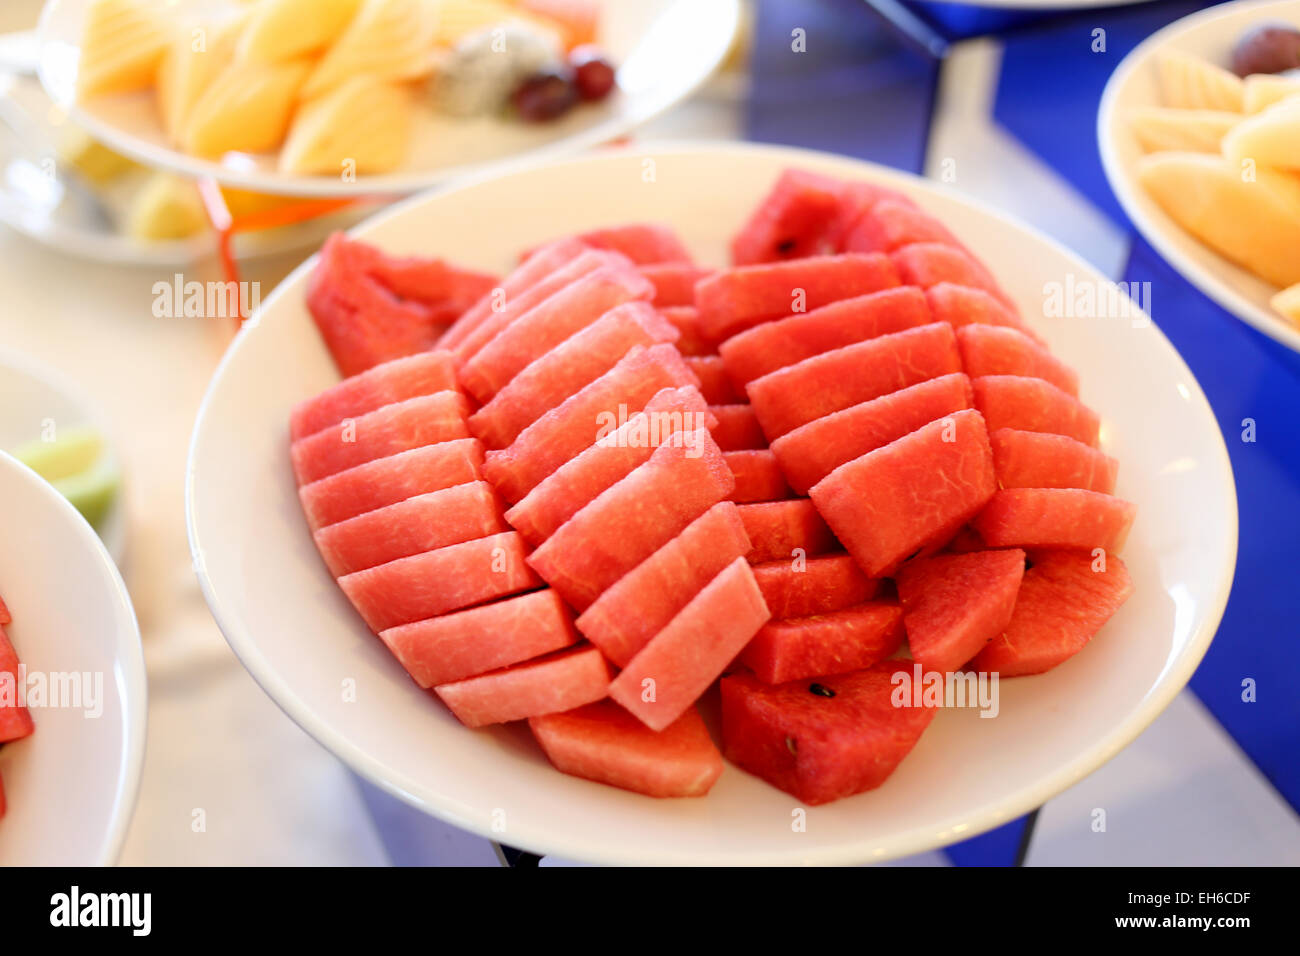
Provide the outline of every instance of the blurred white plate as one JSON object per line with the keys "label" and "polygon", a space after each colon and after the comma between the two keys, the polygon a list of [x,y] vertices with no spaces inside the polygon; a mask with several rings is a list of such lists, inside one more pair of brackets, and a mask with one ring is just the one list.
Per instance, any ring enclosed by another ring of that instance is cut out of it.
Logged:
{"label": "blurred white plate", "polygon": [[1098,115],[1098,141],[1106,176],[1123,209],[1140,233],[1180,274],[1218,304],[1254,328],[1294,350],[1300,351],[1300,331],[1269,306],[1269,300],[1279,288],[1230,262],[1178,225],[1141,187],[1134,172],[1143,152],[1132,130],[1131,115],[1135,109],[1161,105],[1155,59],[1164,49],[1186,52],[1226,65],[1236,41],[1249,26],[1268,19],[1300,24],[1300,0],[1235,0],[1186,16],[1151,35],[1120,63],[1105,87]]}
{"label": "blurred white plate", "polygon": [[[395,172],[343,181],[341,176],[294,176],[280,173],[275,166],[276,155],[259,156],[238,165],[194,158],[172,148],[159,123],[152,93],[103,97],[84,104],[76,102],[75,91],[82,26],[90,0],[49,0],[41,19],[40,77],[50,97],[100,140],[145,164],[197,177],[210,176],[225,184],[266,192],[311,196],[414,192],[466,174],[517,169],[615,140],[688,96],[717,68],[730,46],[739,21],[739,0],[605,0],[598,41],[618,67],[618,90],[607,102],[579,107],[553,123],[531,124],[496,117],[465,120],[438,114],[431,105],[418,118],[407,163]],[[213,0],[182,0],[184,4],[213,7]]]}
{"label": "blurred white plate", "polygon": [[[920,178],[825,154],[756,145],[716,145],[617,151],[473,183],[408,201],[353,231],[391,252],[447,256],[467,266],[505,270],[519,251],[551,237],[620,222],[654,220],[672,223],[704,262],[722,264],[728,240],[785,167],[889,184],[913,197],[977,250],[1056,352],[1080,371],[1084,399],[1102,415],[1104,448],[1121,460],[1118,494],[1139,504],[1139,515],[1125,555],[1137,593],[1082,653],[1047,675],[1003,682],[999,717],[985,720],[969,709],[940,714],[893,777],[880,789],[808,811],[806,832],[791,832],[792,798],[731,765],[704,800],[657,801],[557,773],[519,727],[469,731],[413,683],[353,611],[317,555],[298,503],[288,459],[287,421],[291,406],[338,380],[303,300],[313,260],[293,273],[263,304],[260,322],[241,331],[214,377],[196,423],[186,478],[189,533],[201,585],[227,640],[262,687],[298,723],[360,774],[446,821],[508,844],[569,859],[623,863],[858,863],[887,859],[970,837],[1035,808],[1103,763],[1145,728],[1188,680],[1217,628],[1232,580],[1237,533],[1235,488],[1223,441],[1200,387],[1175,351],[1150,322],[1113,318],[1041,319],[1045,282],[1111,284],[1081,259],[1036,232]],[[355,681],[355,703],[341,691],[345,680]],[[513,210],[506,229],[495,210]]]}

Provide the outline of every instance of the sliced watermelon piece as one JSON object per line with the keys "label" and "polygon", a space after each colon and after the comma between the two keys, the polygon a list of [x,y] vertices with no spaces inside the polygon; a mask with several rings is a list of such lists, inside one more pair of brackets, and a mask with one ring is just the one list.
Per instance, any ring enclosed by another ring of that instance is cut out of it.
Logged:
{"label": "sliced watermelon piece", "polygon": [[959,530],[955,536],[944,546],[944,552],[959,554],[988,550],[988,546],[974,529],[968,524]]}
{"label": "sliced watermelon piece", "polygon": [[434,690],[457,718],[467,727],[477,727],[566,711],[603,699],[607,694],[610,682],[609,666],[596,648],[586,645],[561,651],[504,669],[455,682],[438,685]]}
{"label": "sliced watermelon piece", "polygon": [[689,524],[678,534],[608,588],[580,615],[575,625],[615,666],[624,666],[711,580],[738,557],[746,556],[751,546],[735,504],[721,501]]}
{"label": "sliced watermelon piece", "polygon": [[791,497],[791,491],[783,476],[775,455],[769,449],[732,451],[723,453],[724,460],[735,478],[735,485],[729,499],[738,503],[747,503],[777,501]]}
{"label": "sliced watermelon piece", "polygon": [[834,554],[794,561],[789,559],[773,561],[754,566],[755,577],[774,620],[808,617],[836,612],[868,601],[875,596],[879,587],[879,581],[867,578],[848,554]]}
{"label": "sliced watermelon piece", "polygon": [[898,287],[838,301],[807,312],[759,325],[730,338],[718,347],[732,381],[739,387],[776,370],[837,348],[933,322],[924,294],[914,287]]}
{"label": "sliced watermelon piece", "polygon": [[946,322],[957,328],[972,324],[981,324],[1016,328],[1043,346],[1044,340],[1024,322],[1015,311],[984,290],[947,282],[941,282],[925,290],[925,294],[935,320]]}
{"label": "sliced watermelon piece", "polygon": [[594,230],[582,234],[578,237],[588,245],[596,248],[618,252],[638,265],[648,265],[662,263],[688,263],[692,262],[690,253],[675,231],[666,225],[640,223]]}
{"label": "sliced watermelon piece", "polygon": [[501,505],[492,487],[486,482],[476,481],[421,495],[324,527],[315,533],[315,542],[331,573],[336,577],[414,555],[508,530],[502,515]]}
{"label": "sliced watermelon piece", "polygon": [[866,603],[821,615],[770,622],[762,627],[740,655],[740,662],[752,670],[766,684],[782,684],[793,680],[859,671],[892,656],[902,645],[904,634],[901,608],[896,603],[880,601]]}
{"label": "sliced watermelon piece", "polygon": [[353,419],[348,419],[292,443],[290,456],[299,485],[305,485],[364,463],[418,447],[470,437],[466,423],[469,407],[464,396],[456,391],[444,391],[387,405]]}
{"label": "sliced watermelon piece", "polygon": [[541,582],[526,563],[523,540],[515,532],[504,532],[393,561],[339,578],[339,584],[372,630],[376,632],[458,610],[539,586]]}
{"label": "sliced watermelon piece", "polygon": [[507,447],[521,431],[543,414],[613,367],[632,347],[674,342],[678,336],[677,330],[645,302],[629,302],[611,309],[597,320],[536,359],[520,372],[486,404],[469,418],[469,428],[491,449]]}
{"label": "sliced watermelon piece", "polygon": [[593,499],[535,550],[528,560],[531,567],[573,606],[582,612],[606,589],[682,531],[690,523],[730,493],[735,482],[706,428],[680,434],[654,450],[648,461]]}
{"label": "sliced watermelon piece", "polygon": [[577,643],[578,636],[572,625],[572,613],[552,589],[543,589],[481,606],[384,630],[379,636],[415,681],[424,688],[461,680],[557,651]]}
{"label": "sliced watermelon piece", "polygon": [[944,282],[981,289],[993,296],[1014,315],[1019,314],[1014,302],[1000,287],[985,267],[964,250],[943,243],[924,242],[907,245],[894,251],[890,255],[899,275],[901,283],[927,289]]}
{"label": "sliced watermelon piece", "polygon": [[310,527],[315,530],[418,495],[481,479],[484,456],[482,444],[476,439],[466,438],[413,449],[356,466],[302,486],[299,490],[299,497]]}
{"label": "sliced watermelon piece", "polygon": [[703,356],[717,353],[716,343],[705,337],[700,327],[699,310],[693,306],[661,307],[661,316],[679,330],[679,336],[676,345],[683,356]]}
{"label": "sliced watermelon piece", "polygon": [[801,258],[838,251],[831,246],[832,231],[839,212],[843,183],[833,178],[797,169],[789,169],[782,172],[772,189],[759,204],[731,243],[731,258],[736,265],[749,265]]}
{"label": "sliced watermelon piece", "polygon": [[1074,371],[1025,334],[1014,329],[989,325],[967,325],[956,330],[958,343],[966,373],[972,377],[999,375],[1023,376],[1042,379],[1058,387],[1072,396],[1078,396],[1078,376]]}
{"label": "sliced watermelon piece", "polygon": [[710,404],[724,404],[745,402],[745,397],[734,388],[721,358],[715,356],[692,356],[684,359],[701,383],[701,392]]}
{"label": "sliced watermelon piece", "polygon": [[420,396],[458,388],[451,353],[444,351],[429,351],[383,363],[342,381],[312,398],[299,403],[290,414],[290,438],[294,440],[313,434],[348,418],[354,418],[389,404]]}
{"label": "sliced watermelon piece", "polygon": [[990,547],[1060,548],[1103,549],[1110,554],[1122,549],[1136,514],[1136,505],[1110,495],[1079,489],[1016,488],[997,491],[971,524]]}
{"label": "sliced watermelon piece", "polygon": [[814,257],[770,264],[746,266],[721,271],[699,282],[696,288],[696,304],[700,314],[700,326],[705,339],[720,341],[736,333],[763,323],[788,316],[797,311],[809,311],[836,301],[900,285],[897,271],[888,257],[876,254],[846,254]]}
{"label": "sliced watermelon piece", "polygon": [[883,336],[821,354],[776,371],[750,382],[746,388],[763,430],[772,440],[816,419],[927,380],[963,371],[952,327],[942,323],[931,324]]}
{"label": "sliced watermelon piece", "polygon": [[6,676],[10,692],[4,699],[0,699],[0,744],[29,736],[34,730],[34,722],[27,708],[18,702],[17,693],[20,661],[16,652],[4,631],[0,628],[0,676]]}
{"label": "sliced watermelon piece", "polygon": [[642,409],[655,394],[664,389],[699,384],[673,345],[662,344],[648,348],[634,347],[614,367],[529,425],[506,449],[487,452],[483,472],[508,502],[515,503],[555,470],[616,428],[622,417]]}
{"label": "sliced watermelon piece", "polygon": [[958,670],[1005,629],[1011,617],[1025,568],[1025,553],[1017,548],[1003,551],[979,551],[961,554],[944,554],[903,564],[896,579],[911,655],[927,671],[946,673]]}
{"label": "sliced watermelon piece", "polygon": [[1095,447],[1098,441],[1100,424],[1098,416],[1072,396],[1053,385],[1040,379],[1020,376],[996,375],[973,379],[974,403],[984,416],[991,431],[1007,428],[1064,435]]}
{"label": "sliced watermelon piece", "polygon": [[712,274],[714,270],[686,263],[661,263],[639,266],[638,271],[654,285],[653,304],[659,307],[693,306],[694,302],[694,288],[698,281]]}
{"label": "sliced watermelon piece", "polygon": [[771,686],[743,672],[724,677],[721,684],[724,756],[741,767],[809,805],[820,805],[880,786],[914,746],[936,713],[935,706],[895,707],[893,674],[908,662],[884,662],[854,673]]}
{"label": "sliced watermelon piece", "polygon": [[702,427],[709,428],[714,420],[695,386],[663,389],[650,399],[643,410],[632,416],[623,425],[558,468],[507,511],[506,518],[532,546],[539,545],[590,501],[649,459],[654,449],[678,433]]}
{"label": "sliced watermelon piece", "polygon": [[1025,572],[1011,619],[1002,634],[995,638],[970,662],[969,669],[1009,677],[1042,673],[1062,663],[1082,649],[1132,593],[1132,583],[1125,564],[1115,555],[1108,555],[1104,570],[1096,570],[1092,556],[1077,552],[1037,552],[1032,557],[1032,566]]}
{"label": "sliced watermelon piece", "polygon": [[528,365],[594,322],[613,308],[628,302],[649,299],[653,293],[652,285],[634,270],[619,265],[599,268],[559,291],[517,318],[460,367],[459,376],[464,388],[481,402],[487,402]]}
{"label": "sliced watermelon piece", "polygon": [[929,424],[896,441],[840,466],[811,489],[811,498],[821,515],[869,577],[887,576],[905,559],[924,549],[944,543],[985,506],[996,490],[990,446],[982,417],[975,411],[963,410]]}
{"label": "sliced watermelon piece", "polygon": [[844,250],[851,252],[875,252],[888,253],[913,243],[938,243],[965,251],[963,244],[936,218],[922,211],[910,202],[901,202],[886,198],[876,203],[859,218],[844,240]]}
{"label": "sliced watermelon piece", "polygon": [[1118,460],[1067,436],[1038,432],[1003,428],[989,433],[1000,488],[1076,488],[1109,494],[1113,493],[1118,471]]}
{"label": "sliced watermelon piece", "polygon": [[808,498],[739,505],[739,511],[752,545],[748,558],[754,565],[778,560],[787,561],[797,557],[809,557],[840,549],[829,527]]}
{"label": "sliced watermelon piece", "polygon": [[879,202],[887,200],[907,205],[914,205],[911,199],[895,190],[865,182],[850,182],[844,184],[840,198],[839,207],[830,229],[828,240],[836,251],[845,252],[849,236],[859,221]]}
{"label": "sliced watermelon piece", "polygon": [[662,731],[685,713],[732,661],[770,616],[746,559],[738,558],[704,587],[630,662],[610,685],[609,696],[653,730]]}
{"label": "sliced watermelon piece", "polygon": [[435,260],[397,260],[384,256],[378,249],[335,232],[325,243],[309,280],[307,305],[342,376],[351,376],[386,361],[430,349],[453,320],[497,283],[494,276],[465,272]]}
{"label": "sliced watermelon piece", "polygon": [[706,795],[723,771],[723,760],[696,709],[689,709],[661,732],[653,732],[613,702],[601,701],[571,711],[530,718],[529,727],[553,765],[561,772],[654,797],[696,797]]}
{"label": "sliced watermelon piece", "polygon": [[764,448],[768,444],[751,406],[747,404],[710,405],[709,410],[718,423],[712,430],[715,440],[723,451],[732,451]]}
{"label": "sliced watermelon piece", "polygon": [[797,493],[806,494],[810,488],[840,465],[894,441],[930,422],[974,405],[970,381],[964,374],[956,373],[934,378],[824,416],[786,433],[772,442],[772,449],[788,482]]}
{"label": "sliced watermelon piece", "polygon": [[2,597],[0,597],[0,626],[6,625],[12,623],[12,617],[10,612]]}

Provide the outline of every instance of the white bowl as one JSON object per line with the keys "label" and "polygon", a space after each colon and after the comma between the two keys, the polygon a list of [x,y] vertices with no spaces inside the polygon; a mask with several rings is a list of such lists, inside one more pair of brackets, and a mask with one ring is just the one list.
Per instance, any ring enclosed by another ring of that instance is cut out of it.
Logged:
{"label": "white bowl", "polygon": [[0,748],[0,767],[8,808],[0,824],[0,865],[109,865],[117,859],[134,807],[143,759],[146,722],[146,680],[139,632],[125,584],[99,538],[77,511],[44,480],[9,455],[0,452],[0,520],[6,531],[0,551],[0,593],[14,618],[7,630],[31,681],[81,673],[82,694],[61,697],[58,707],[33,708],[34,735]]}
{"label": "white bowl", "polygon": [[[730,47],[739,21],[739,0],[606,0],[598,40],[618,68],[618,92],[605,102],[579,108],[553,123],[531,124],[493,117],[464,120],[439,115],[431,105],[417,115],[409,158],[400,170],[346,181],[340,176],[286,175],[276,170],[276,155],[251,157],[240,165],[196,158],[174,149],[162,129],[152,92],[98,98],[87,103],[78,103],[75,94],[80,44],[86,12],[92,0],[49,0],[40,21],[39,76],[50,97],[86,129],[109,146],[149,166],[197,177],[209,176],[224,184],[265,192],[307,196],[337,196],[376,193],[407,194],[472,173],[517,169],[615,140],[687,97],[714,72]],[[182,0],[175,8],[209,10],[237,6],[232,0]]]}
{"label": "white bowl", "polygon": [[[656,801],[554,772],[521,727],[469,731],[414,684],[353,611],[316,554],[298,503],[288,460],[287,418],[293,404],[338,380],[303,300],[310,259],[265,300],[258,325],[242,330],[215,374],[197,420],[188,466],[187,505],[190,540],[203,590],[230,644],[259,683],[295,721],[363,776],[446,821],[512,845],[572,859],[621,863],[859,863],[903,855],[975,835],[1034,808],[1096,768],[1144,729],[1188,680],[1214,633],[1231,585],[1236,549],[1236,502],[1230,465],[1214,417],[1192,374],[1157,328],[1141,320],[1034,320],[1055,350],[1081,372],[1084,399],[1102,414],[1104,447],[1122,461],[1118,492],[1141,507],[1125,557],[1138,591],[1084,652],[1047,675],[1003,682],[1000,717],[982,720],[972,709],[940,714],[896,774],[880,789],[808,811],[806,833],[791,830],[792,798],[731,765],[704,800]],[[658,220],[673,224],[703,261],[722,264],[728,238],[788,165],[883,183],[908,193],[978,251],[1031,318],[1039,314],[1045,281],[1108,283],[1098,272],[1051,240],[922,179],[849,159],[792,149],[720,144],[623,151],[569,161],[410,200],[353,232],[395,253],[441,255],[480,268],[505,269],[518,251],[557,235],[625,221]]]}
{"label": "white bowl", "polygon": [[1098,140],[1105,174],[1123,209],[1139,232],[1180,274],[1211,299],[1255,329],[1294,350],[1300,351],[1300,331],[1272,308],[1268,302],[1279,288],[1225,259],[1180,226],[1142,188],[1136,177],[1136,164],[1144,154],[1132,129],[1131,115],[1137,109],[1161,105],[1155,59],[1164,50],[1194,54],[1226,66],[1236,40],[1249,26],[1265,20],[1280,20],[1300,25],[1300,0],[1235,0],[1189,15],[1157,31],[1129,53],[1112,74],[1103,93],[1098,114]]}

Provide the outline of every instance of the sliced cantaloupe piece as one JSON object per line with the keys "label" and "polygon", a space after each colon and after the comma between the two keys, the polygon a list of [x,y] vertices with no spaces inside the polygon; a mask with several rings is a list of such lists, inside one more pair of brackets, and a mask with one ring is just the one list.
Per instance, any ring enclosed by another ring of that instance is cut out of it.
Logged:
{"label": "sliced cantaloupe piece", "polygon": [[1218,152],[1224,135],[1242,119],[1241,114],[1226,111],[1177,109],[1161,107],[1152,107],[1135,110],[1132,116],[1133,129],[1143,150],[1147,152],[1167,151]]}
{"label": "sliced cantaloupe piece", "polygon": [[349,168],[361,175],[387,172],[401,165],[407,154],[414,108],[410,91],[371,75],[362,74],[354,77],[321,97],[304,103],[299,110],[279,159],[280,171],[293,174],[341,174]]}
{"label": "sliced cantaloupe piece", "polygon": [[1184,109],[1203,109],[1242,112],[1244,104],[1244,92],[1242,80],[1231,72],[1197,56],[1175,51],[1160,54],[1157,62],[1162,100],[1166,107]]}
{"label": "sliced cantaloupe piece", "polygon": [[82,100],[106,94],[132,92],[148,88],[154,81],[158,65],[172,36],[172,22],[161,6],[149,0],[95,0],[88,9],[82,36],[77,82],[77,97]]}
{"label": "sliced cantaloupe piece", "polygon": [[1280,291],[1271,298],[1270,303],[1274,309],[1294,324],[1300,328],[1300,284],[1296,284]]}
{"label": "sliced cantaloupe piece", "polygon": [[219,24],[196,23],[178,28],[159,65],[156,80],[156,93],[163,128],[173,143],[178,143],[186,120],[201,97],[234,58],[235,47],[242,29],[247,20],[247,12],[242,12],[235,19]]}
{"label": "sliced cantaloupe piece", "polygon": [[217,78],[196,104],[184,129],[182,141],[184,150],[198,156],[215,157],[233,151],[254,153],[274,151],[283,141],[297,102],[297,96],[310,69],[309,61],[297,60],[274,64],[231,63]]}
{"label": "sliced cantaloupe piece", "polygon": [[261,63],[275,63],[321,52],[337,39],[356,15],[361,5],[361,0],[262,0],[253,8],[251,17],[239,42],[238,54],[241,59]]}
{"label": "sliced cantaloupe piece", "polygon": [[1300,96],[1300,77],[1274,74],[1251,74],[1243,80],[1244,97],[1243,101],[1244,111],[1249,114],[1257,113],[1279,101],[1294,96]]}
{"label": "sliced cantaloupe piece", "polygon": [[[1224,155],[1236,164],[1251,159],[1261,166],[1271,166],[1294,169],[1300,168],[1300,98],[1282,100],[1258,113],[1245,118],[1224,137],[1222,147]],[[1296,254],[1300,259],[1300,250]]]}
{"label": "sliced cantaloupe piece", "polygon": [[453,46],[466,37],[485,30],[511,24],[522,24],[553,39],[556,49],[563,49],[565,38],[562,31],[562,25],[555,21],[533,16],[518,6],[503,0],[442,0],[438,4],[438,15],[434,39],[435,46],[446,47]]}
{"label": "sliced cantaloupe piece", "polygon": [[336,42],[325,52],[300,92],[304,99],[315,99],[361,73],[382,79],[398,81],[417,78],[431,72],[433,64],[433,40],[437,19],[437,9],[423,0],[365,0],[363,6]]}
{"label": "sliced cantaloupe piece", "polygon": [[1281,171],[1265,168],[1254,169],[1252,180],[1241,167],[1223,157],[1197,153],[1160,152],[1141,157],[1136,167],[1139,180],[1151,196],[1179,225],[1226,258],[1279,286],[1291,286],[1300,280],[1300,184],[1300,178]]}

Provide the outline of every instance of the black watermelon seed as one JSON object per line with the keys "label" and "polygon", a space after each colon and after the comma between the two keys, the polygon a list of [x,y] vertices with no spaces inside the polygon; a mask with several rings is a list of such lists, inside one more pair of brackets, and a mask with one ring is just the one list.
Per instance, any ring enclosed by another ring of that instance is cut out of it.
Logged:
{"label": "black watermelon seed", "polygon": [[809,685],[809,691],[816,695],[828,698],[832,698],[836,696],[836,692],[832,689],[818,683],[813,683]]}
{"label": "black watermelon seed", "polygon": [[797,744],[793,737],[787,737],[785,740],[785,744],[792,755],[797,755]]}

